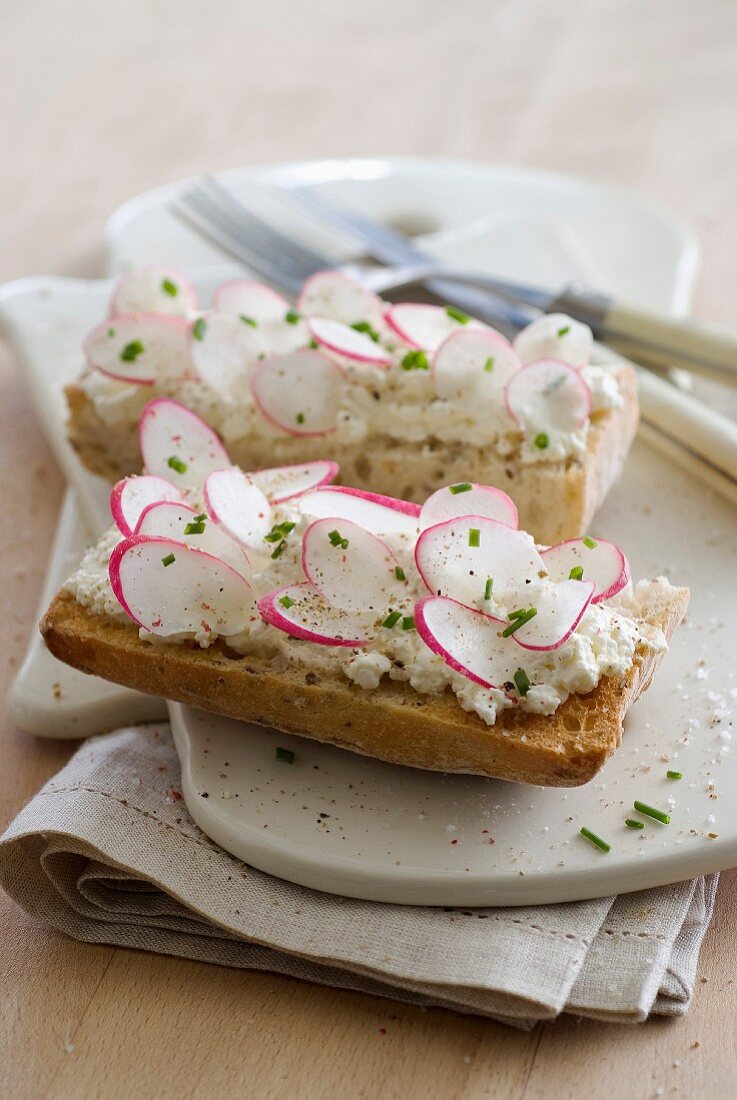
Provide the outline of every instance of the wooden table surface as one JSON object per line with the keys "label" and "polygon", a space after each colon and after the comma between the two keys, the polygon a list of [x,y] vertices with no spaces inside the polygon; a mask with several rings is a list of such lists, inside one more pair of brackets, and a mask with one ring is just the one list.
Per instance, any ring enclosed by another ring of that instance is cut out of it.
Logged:
{"label": "wooden table surface", "polygon": [[[331,0],[131,0],[112,6],[93,0],[28,0],[3,6],[0,58],[3,135],[0,212],[1,278],[43,273],[101,273],[101,234],[108,212],[135,192],[202,170],[313,156],[399,154],[460,156],[568,171],[634,186],[674,208],[700,231],[704,259],[695,308],[703,316],[735,322],[737,210],[737,5],[731,0],[489,0],[381,0],[336,4]],[[737,873],[722,876],[714,924],[705,941],[694,1003],[686,1020],[625,1027],[564,1019],[528,1033],[443,1011],[427,1011],[280,978],[72,942],[33,922],[3,895],[0,904],[0,1094],[9,1097],[342,1097],[470,1100],[479,1097],[724,1097],[737,1095],[735,945]],[[37,598],[63,486],[7,351],[0,358],[0,466],[3,476],[0,600],[6,640],[0,660],[3,687],[10,683],[35,616]],[[65,762],[75,745],[33,739],[3,722],[0,763],[0,827]]]}

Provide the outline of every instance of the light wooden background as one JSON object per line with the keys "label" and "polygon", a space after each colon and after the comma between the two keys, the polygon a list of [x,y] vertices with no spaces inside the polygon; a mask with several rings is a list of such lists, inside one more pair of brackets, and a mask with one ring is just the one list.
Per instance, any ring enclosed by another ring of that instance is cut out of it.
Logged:
{"label": "light wooden background", "polygon": [[[375,0],[122,0],[1,0],[0,5],[0,230],[2,278],[42,272],[99,273],[101,232],[108,212],[135,192],[190,173],[265,161],[331,155],[416,154],[460,156],[570,171],[637,187],[688,217],[701,234],[704,258],[696,305],[702,316],[734,322],[737,275],[737,4],[732,0]],[[0,898],[0,1092],[3,1097],[336,1097],[471,1100],[477,1098],[729,1097],[737,1095],[735,945],[737,874],[723,875],[714,925],[706,940],[695,1002],[686,1021],[631,1028],[565,1020],[525,1035],[487,1022],[304,985],[291,980],[73,943],[35,924],[5,898]],[[0,616],[4,625],[0,675],[9,684],[32,622],[62,485],[8,354],[0,353],[0,462],[3,516],[0,543]],[[4,723],[0,732],[0,827],[65,760],[74,746],[31,739]]]}

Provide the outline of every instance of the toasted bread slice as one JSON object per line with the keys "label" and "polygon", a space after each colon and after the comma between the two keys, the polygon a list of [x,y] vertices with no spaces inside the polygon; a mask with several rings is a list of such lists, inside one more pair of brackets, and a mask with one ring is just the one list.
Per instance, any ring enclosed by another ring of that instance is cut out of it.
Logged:
{"label": "toasted bread slice", "polygon": [[[593,416],[584,461],[544,462],[527,465],[499,454],[492,448],[430,440],[423,444],[402,444],[382,434],[330,453],[340,464],[340,483],[421,503],[440,486],[467,480],[498,486],[511,494],[518,508],[521,528],[530,531],[539,543],[550,544],[586,533],[592,518],[621,471],[638,425],[637,379],[631,366],[622,360],[616,368],[623,404]],[[72,384],[66,390],[69,411],[68,436],[87,468],[111,481],[141,469],[136,418],[114,427],[104,420],[84,389]],[[286,436],[266,447],[264,440],[242,439],[226,443],[231,460],[245,470],[325,458],[325,439]]]}
{"label": "toasted bread slice", "polygon": [[[374,691],[363,690],[338,673],[331,677],[296,666],[276,672],[267,660],[237,655],[220,641],[207,649],[182,645],[156,645],[140,640],[137,627],[92,614],[66,593],[58,594],[41,622],[41,629],[51,653],[75,668],[136,689],[228,716],[275,727],[390,762],[433,770],[478,774],[539,785],[576,786],[589,781],[621,743],[625,713],[651,681],[662,655],[642,646],[628,674],[620,679],[605,677],[589,695],[571,695],[551,717],[507,709],[493,727],[462,709],[450,689],[441,695],[421,695],[405,683],[385,681]],[[669,639],[686,612],[690,592],[658,580],[639,584],[632,612],[641,621],[660,628]]]}

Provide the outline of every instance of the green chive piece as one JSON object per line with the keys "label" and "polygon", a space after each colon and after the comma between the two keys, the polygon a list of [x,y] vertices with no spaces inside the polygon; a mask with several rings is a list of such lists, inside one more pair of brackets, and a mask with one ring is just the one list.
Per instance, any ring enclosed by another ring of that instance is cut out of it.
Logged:
{"label": "green chive piece", "polygon": [[167,567],[176,561],[174,553],[170,553],[162,558],[162,564]]}
{"label": "green chive piece", "polygon": [[286,547],[286,541],[282,540],[274,549],[271,555],[271,559],[274,560],[278,559],[282,554]]}
{"label": "green chive piece", "polygon": [[595,846],[604,852],[609,852],[612,846],[605,841],[586,827],[582,827],[579,834],[591,842]]}
{"label": "green chive piece", "polygon": [[285,608],[287,609],[293,606],[295,602],[292,598],[287,595],[283,595],[285,596],[280,597],[278,602]]}
{"label": "green chive piece", "polygon": [[317,341],[313,339],[311,339],[309,343],[308,347],[313,350],[318,349],[319,345]]}
{"label": "green chive piece", "polygon": [[304,424],[305,420],[305,414],[301,412],[296,414],[295,420],[296,418],[296,423],[300,424]]}
{"label": "green chive piece", "polygon": [[537,615],[537,608],[531,608],[521,613],[512,613],[509,617],[511,621],[507,627],[502,632],[502,637],[506,638],[511,636],[529,621]]}
{"label": "green chive piece", "polygon": [[469,547],[476,548],[480,547],[480,529],[474,528],[469,528]]}
{"label": "green chive piece", "polygon": [[289,764],[293,764],[295,759],[295,752],[281,747],[276,747],[276,759],[283,761]]}
{"label": "green chive piece", "polygon": [[295,522],[284,522],[274,526],[268,534],[264,536],[264,541],[272,543],[282,541],[295,527]]}
{"label": "green chive piece", "polygon": [[666,777],[671,780],[679,780],[683,777],[681,772],[672,770],[668,770],[666,773]]}
{"label": "green chive piece", "polygon": [[461,324],[467,324],[470,320],[470,316],[465,313],[456,307],[451,305],[445,305],[445,311],[447,316]]}
{"label": "green chive piece", "polygon": [[491,599],[493,588],[493,578],[489,577],[486,582],[484,594],[484,599],[488,601]]}
{"label": "green chive piece", "polygon": [[395,626],[402,616],[400,611],[391,611],[382,624],[382,627],[389,629],[393,628]]}
{"label": "green chive piece", "polygon": [[521,696],[525,697],[529,691],[531,686],[529,679],[525,671],[520,668],[514,673],[514,681]]}
{"label": "green chive piece", "polygon": [[349,540],[341,535],[339,531],[334,530],[328,533],[328,538],[332,546],[338,548],[347,549],[349,545]]}
{"label": "green chive piece", "polygon": [[139,340],[135,340],[125,345],[120,354],[121,361],[128,362],[134,362],[138,356],[142,354],[145,350],[143,345]]}
{"label": "green chive piece", "polygon": [[196,520],[186,524],[184,531],[184,535],[201,534],[205,532],[205,520]]}
{"label": "green chive piece", "polygon": [[449,492],[454,495],[456,495],[472,490],[473,487],[471,483],[466,482],[449,486]]}
{"label": "green chive piece", "polygon": [[427,355],[422,349],[415,349],[406,353],[401,361],[401,368],[406,371],[417,370],[429,370],[429,363]]}
{"label": "green chive piece", "polygon": [[494,357],[488,357],[485,362],[484,367],[484,371],[489,373],[493,371],[495,361]]}
{"label": "green chive piece", "polygon": [[195,339],[199,341],[203,341],[207,327],[207,323],[204,317],[200,317],[195,322],[192,329],[192,334]]}
{"label": "green chive piece", "polygon": [[107,329],[107,334],[108,338],[113,338],[115,335],[115,329],[111,327]]}
{"label": "green chive piece", "polygon": [[165,276],[161,281],[161,288],[163,292],[172,297],[177,297],[179,286]]}
{"label": "green chive piece", "polygon": [[628,828],[633,829],[640,829],[644,828],[644,823],[636,819],[630,818],[625,819],[625,824]]}
{"label": "green chive piece", "polygon": [[406,581],[406,575],[404,569],[400,566],[396,566],[394,571],[396,579],[402,582]]}
{"label": "green chive piece", "polygon": [[284,319],[287,324],[295,325],[299,322],[300,318],[300,314],[296,310],[290,309],[285,315]]}
{"label": "green chive piece", "polygon": [[188,465],[175,455],[171,455],[167,461],[167,466],[180,474],[184,474],[188,470]]}
{"label": "green chive piece", "polygon": [[537,448],[542,450],[547,448],[549,445],[549,437],[546,433],[542,432],[537,434],[535,438],[534,443]]}
{"label": "green chive piece", "polygon": [[407,616],[402,618],[402,630],[411,630],[415,629],[415,621],[413,616]]}
{"label": "green chive piece", "polygon": [[635,810],[664,824],[670,824],[670,815],[664,812],[639,801],[633,803]]}
{"label": "green chive piece", "polygon": [[508,617],[510,620],[514,620],[518,618],[523,617],[527,614],[526,609],[519,609],[513,611],[509,613]]}
{"label": "green chive piece", "polygon": [[368,335],[372,341],[377,342],[379,341],[379,334],[368,321],[361,320],[352,324],[349,327],[358,332]]}
{"label": "green chive piece", "polygon": [[583,566],[575,566],[571,568],[569,575],[569,579],[578,580],[583,580]]}
{"label": "green chive piece", "polygon": [[258,323],[255,319],[243,314],[240,315],[240,320],[244,323],[254,328],[258,327]]}
{"label": "green chive piece", "polygon": [[560,328],[557,332],[557,337],[562,337],[570,332],[570,325],[567,325]]}
{"label": "green chive piece", "polygon": [[597,547],[598,543],[591,537],[587,535],[582,540],[583,544],[589,549],[593,549]]}

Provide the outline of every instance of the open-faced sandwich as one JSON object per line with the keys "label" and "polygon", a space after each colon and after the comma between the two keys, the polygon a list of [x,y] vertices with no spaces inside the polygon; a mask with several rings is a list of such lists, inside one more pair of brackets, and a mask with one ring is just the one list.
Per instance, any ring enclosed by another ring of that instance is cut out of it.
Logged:
{"label": "open-faced sandwich", "polygon": [[119,481],[110,498],[115,525],[88,554],[43,618],[42,631],[53,654],[76,667],[131,687],[233,717],[255,721],[396,763],[558,786],[579,785],[592,777],[620,743],[625,712],[650,681],[688,602],[688,591],[661,578],[632,586],[627,560],[617,545],[587,536],[544,547],[519,528],[516,506],[508,494],[492,486],[462,481],[436,490],[422,505],[330,484],[338,469],[333,462],[317,461],[247,474],[231,464],[219,438],[196,414],[169,398],[156,398],[144,409],[139,435],[146,473]]}
{"label": "open-faced sandwich", "polygon": [[215,293],[209,310],[201,310],[193,286],[178,272],[164,268],[146,268],[122,277],[113,293],[109,317],[91,331],[84,344],[86,363],[78,380],[67,389],[69,437],[88,468],[112,480],[142,469],[136,428],[143,406],[156,395],[177,398],[214,428],[234,462],[245,469],[315,461],[328,451],[340,461],[343,484],[420,502],[441,485],[464,480],[502,486],[516,500],[522,525],[546,543],[582,534],[620,471],[635,432],[638,414],[634,371],[625,363],[592,365],[593,335],[588,327],[562,314],[542,317],[520,333],[513,345],[498,332],[453,308],[408,302],[391,305],[340,273],[325,271],[307,281],[294,307],[270,287],[246,281],[226,282]]}

